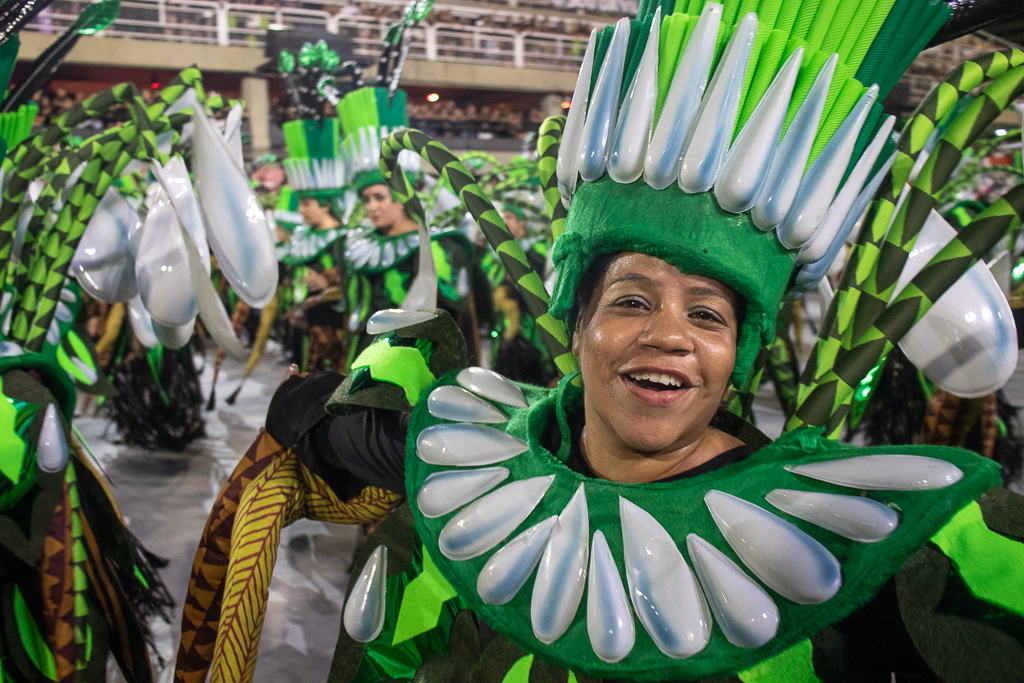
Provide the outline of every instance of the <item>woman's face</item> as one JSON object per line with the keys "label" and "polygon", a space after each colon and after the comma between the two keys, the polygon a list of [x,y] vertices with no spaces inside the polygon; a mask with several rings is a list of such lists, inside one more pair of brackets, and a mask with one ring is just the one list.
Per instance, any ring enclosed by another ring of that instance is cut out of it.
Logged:
{"label": "woman's face", "polygon": [[384,184],[375,184],[364,189],[361,194],[367,216],[375,228],[382,229],[388,229],[395,225],[404,215],[404,209],[401,203],[393,200],[389,187]]}
{"label": "woman's face", "polygon": [[313,227],[319,227],[330,214],[330,210],[329,205],[321,205],[320,201],[316,198],[310,197],[304,197],[299,199],[298,211],[302,217],[306,225]]}
{"label": "woman's face", "polygon": [[585,311],[580,312],[573,340],[573,351],[579,356],[584,387],[588,439],[596,437],[610,441],[607,447],[651,455],[682,449],[702,438],[728,387],[736,356],[738,325],[735,308],[736,296],[728,286],[706,277],[685,274],[663,260],[631,251],[615,256]]}

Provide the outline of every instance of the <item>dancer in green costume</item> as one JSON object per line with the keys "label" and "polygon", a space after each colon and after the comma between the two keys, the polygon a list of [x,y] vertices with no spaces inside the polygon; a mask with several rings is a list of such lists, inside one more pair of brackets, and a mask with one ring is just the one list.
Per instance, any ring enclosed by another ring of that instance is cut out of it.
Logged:
{"label": "dancer in green costume", "polygon": [[[1018,679],[1024,651],[1015,635],[1024,615],[1022,499],[1000,488],[998,465],[960,449],[923,446],[857,448],[836,442],[857,384],[948,288],[1024,214],[1024,187],[1015,188],[965,228],[888,305],[889,295],[927,211],[964,146],[1024,90],[1024,52],[1012,49],[982,56],[953,73],[924,101],[893,151],[886,149],[892,124],[875,104],[951,14],[943,2],[697,2],[684,6],[643,3],[637,17],[592,35],[568,118],[545,123],[540,140],[543,177],[557,233],[553,259],[559,274],[550,300],[504,222],[454,155],[418,131],[398,131],[382,142],[381,157],[390,186],[417,218],[423,213],[397,163],[400,150],[415,150],[437,168],[465,202],[516,281],[564,377],[555,390],[518,385],[480,368],[464,368],[451,320],[438,310],[380,311],[367,327],[379,335],[343,381],[290,378],[278,391],[257,444],[273,443],[282,454],[240,483],[242,504],[254,509],[281,492],[263,493],[291,464],[288,515],[324,482],[342,499],[355,500],[381,488],[409,499],[370,539],[349,590],[330,680],[504,681],[989,681]],[[774,442],[720,406],[730,386],[749,392],[760,348],[773,343],[777,310],[785,293],[814,286],[829,264],[828,253],[869,209],[846,280],[833,301],[786,432]],[[917,179],[900,213],[894,207],[929,129],[964,93],[984,85],[983,100],[963,112]],[[254,659],[253,627],[240,650],[238,619],[221,626],[209,610],[205,628],[218,630],[215,671]],[[220,614],[259,609],[259,598],[226,591]],[[228,574],[239,576],[255,559],[233,543]],[[896,218],[891,230],[872,230],[884,211]],[[204,536],[201,554],[227,532],[216,518],[216,537]]]}

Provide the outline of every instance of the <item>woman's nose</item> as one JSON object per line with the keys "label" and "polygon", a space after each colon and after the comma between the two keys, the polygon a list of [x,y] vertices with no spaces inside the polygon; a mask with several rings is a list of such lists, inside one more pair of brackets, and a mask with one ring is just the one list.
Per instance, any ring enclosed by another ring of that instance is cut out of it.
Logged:
{"label": "woman's nose", "polygon": [[667,352],[692,352],[694,348],[694,342],[690,323],[685,315],[672,311],[661,309],[652,313],[648,320],[639,343]]}

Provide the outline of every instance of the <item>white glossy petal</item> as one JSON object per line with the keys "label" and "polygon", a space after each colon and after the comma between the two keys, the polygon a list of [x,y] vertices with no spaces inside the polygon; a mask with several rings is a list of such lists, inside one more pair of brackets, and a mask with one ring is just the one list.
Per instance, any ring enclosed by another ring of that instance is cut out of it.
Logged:
{"label": "white glossy petal", "polygon": [[64,323],[72,323],[74,318],[72,312],[64,302],[58,301],[58,302],[55,308],[54,315],[55,319]]}
{"label": "white glossy petal", "polygon": [[521,389],[500,374],[488,369],[477,367],[469,367],[459,372],[455,380],[462,386],[487,399],[520,408],[527,408],[528,405]]}
{"label": "white glossy petal", "polygon": [[133,333],[140,344],[147,348],[153,348],[159,343],[154,333],[152,319],[150,315],[143,305],[139,296],[135,296],[127,302],[126,309],[129,318],[129,322]]}
{"label": "white glossy petal", "polygon": [[623,584],[606,539],[601,531],[595,531],[590,561],[587,596],[587,629],[592,648],[599,658],[608,663],[614,663],[623,659],[632,649],[635,642],[635,630],[631,611]]}
{"label": "white glossy petal", "polygon": [[757,30],[757,14],[749,11],[736,26],[702,103],[688,141],[678,176],[679,187],[690,194],[708,191],[717,179],[731,142],[743,87]]}
{"label": "white glossy petal", "polygon": [[[943,389],[963,398],[978,398],[1001,388],[1016,371],[1018,355],[1016,327],[1008,301],[999,284],[980,259],[951,287],[946,291],[923,317],[900,341],[900,346],[909,359],[931,380]],[[895,289],[897,293],[954,237],[956,231],[932,210],[916,241]]]}
{"label": "white glossy petal", "polygon": [[682,159],[684,148],[703,96],[714,57],[714,51],[722,15],[722,4],[709,1],[705,6],[680,59],[649,145],[644,168],[644,177],[646,184],[660,191],[675,182]]}
{"label": "white glossy petal", "polygon": [[491,427],[467,424],[438,424],[425,429],[417,436],[416,453],[423,461],[431,464],[452,467],[468,467],[494,464],[508,459],[528,450],[528,444],[523,440]]}
{"label": "white glossy petal", "polygon": [[71,264],[70,271],[86,291],[95,298],[108,303],[124,302],[137,294],[134,263],[136,252],[132,238],[141,223],[137,213],[112,185],[102,197],[80,240]]}
{"label": "white glossy petal", "polygon": [[9,357],[21,355],[25,352],[24,351],[21,346],[15,343],[6,341],[0,341],[0,357]]}
{"label": "white glossy petal", "polygon": [[345,605],[343,615],[343,624],[348,635],[356,641],[365,643],[375,640],[382,629],[385,616],[386,601],[387,547],[381,544],[373,552],[360,573]]}
{"label": "white glossy petal", "polygon": [[780,510],[852,540],[870,543],[885,540],[899,525],[899,516],[893,509],[869,498],[829,493],[781,489],[776,489],[766,494],[766,500]]}
{"label": "white glossy petal", "polygon": [[554,479],[554,474],[513,482],[486,495],[455,514],[442,530],[438,539],[438,544],[443,556],[453,560],[467,560],[485,553],[506,538],[529,516],[540,501]]}
{"label": "white glossy petal", "polygon": [[760,647],[776,636],[780,619],[777,607],[769,595],[738,566],[723,553],[706,541],[695,534],[688,534],[687,546],[690,557],[714,616],[730,643],[743,648]]}
{"label": "white glossy petal", "polygon": [[499,410],[491,404],[463,388],[454,386],[441,386],[431,392],[428,398],[428,410],[431,415],[443,419],[460,422],[481,423],[489,423],[493,424],[506,422],[508,418]]}
{"label": "white glossy petal", "polygon": [[594,182],[604,174],[611,142],[611,138],[616,128],[625,58],[630,30],[630,19],[622,18],[617,22],[613,36],[605,55],[594,89],[589,101],[586,119],[584,123],[578,151],[579,159],[578,166],[580,175],[584,181]]}
{"label": "white glossy petal", "polygon": [[942,488],[955,484],[962,479],[963,473],[958,467],[944,460],[929,457],[903,454],[880,454],[859,456],[799,465],[789,465],[785,468],[791,472],[814,479],[851,488],[871,490],[926,490]]}
{"label": "white glossy petal", "polygon": [[84,377],[88,384],[94,384],[98,378],[98,374],[96,370],[88,365],[79,358],[77,357],[71,357],[71,362],[79,371]]}
{"label": "white glossy petal", "polygon": [[367,322],[367,333],[373,335],[385,334],[389,332],[429,321],[437,317],[437,313],[430,311],[407,310],[397,309],[384,309],[373,314]]}
{"label": "white glossy petal", "polygon": [[623,535],[625,568],[630,597],[636,614],[658,648],[669,657],[680,659],[695,655],[706,647],[710,639],[712,621],[706,604],[693,574],[670,535],[649,513],[620,496],[620,517]]}
{"label": "white glossy petal", "polygon": [[156,320],[152,320],[152,329],[157,340],[164,346],[171,349],[179,349],[185,346],[191,338],[194,330],[195,320],[193,317],[192,321],[188,322],[183,325],[165,326]]}
{"label": "white glossy petal", "polygon": [[141,232],[135,264],[135,273],[140,297],[147,310],[153,318],[168,326],[184,325],[197,316],[197,306],[192,292],[187,250],[181,234],[176,214],[165,191],[158,187]]}
{"label": "white glossy petal", "polygon": [[803,56],[803,47],[798,47],[783,65],[770,86],[730,148],[715,187],[715,195],[720,206],[727,211],[741,213],[752,208],[765,181],[779,142],[783,125]]}
{"label": "white glossy petal", "polygon": [[661,5],[655,11],[644,52],[624,101],[615,132],[608,161],[608,174],[615,181],[621,183],[632,183],[641,176],[651,134],[657,98],[659,44],[661,24]]}
{"label": "white glossy petal", "polygon": [[801,182],[790,209],[777,232],[780,242],[788,248],[799,248],[812,236],[836,196],[836,192],[849,165],[860,132],[879,91],[878,85],[874,85],[865,92],[811,166]]}
{"label": "white glossy petal", "polygon": [[211,273],[211,264],[207,239],[207,230],[193,190],[189,174],[181,157],[175,154],[165,166],[161,166],[159,162],[154,162],[152,170],[168,194],[181,222],[195,243],[206,272]]}
{"label": "white glossy petal", "polygon": [[416,502],[420,511],[425,517],[434,518],[445,515],[474,500],[496,486],[508,477],[509,469],[501,467],[492,467],[473,470],[456,470],[433,473],[427,477],[416,494]]}
{"label": "white glossy petal", "polygon": [[721,491],[713,490],[704,495],[705,502],[724,537],[743,562],[761,581],[784,597],[798,604],[819,604],[827,601],[835,595],[842,583],[840,564],[827,549],[800,529],[756,505]]}
{"label": "white glossy petal", "polygon": [[838,55],[832,55],[823,66],[786,132],[773,160],[766,180],[751,215],[756,226],[765,231],[772,229],[781,223],[789,211],[799,186],[815,137],[838,60]]}
{"label": "white glossy petal", "polygon": [[569,199],[575,190],[578,172],[579,149],[585,120],[590,89],[596,41],[597,30],[593,29],[591,33],[578,76],[571,103],[562,134],[556,166],[556,175],[563,200]]}
{"label": "white glossy petal", "polygon": [[477,590],[483,601],[488,604],[505,604],[512,600],[528,579],[539,562],[548,539],[557,521],[558,516],[552,516],[520,533],[491,557],[478,575]]}
{"label": "white glossy petal", "polygon": [[534,634],[542,643],[549,644],[561,637],[571,624],[578,610],[586,583],[589,537],[589,520],[584,485],[581,483],[559,517],[540,561],[531,599],[531,620]]}
{"label": "white glossy petal", "polygon": [[62,424],[59,418],[55,404],[47,404],[36,447],[36,459],[37,467],[42,471],[51,473],[61,471],[67,463],[69,455],[67,443]]}
{"label": "white glossy petal", "polygon": [[266,216],[242,168],[236,163],[218,130],[198,106],[193,113],[195,136],[192,159],[196,191],[209,230],[208,241],[222,271],[236,293],[253,308],[263,308],[272,298],[277,288],[278,268],[272,233],[268,226]]}
{"label": "white glossy petal", "polygon": [[812,236],[803,246],[797,256],[797,264],[813,263],[824,257],[867,181],[870,173],[884,145],[889,138],[895,121],[895,116],[888,116],[856,164],[847,181],[834,200]]}

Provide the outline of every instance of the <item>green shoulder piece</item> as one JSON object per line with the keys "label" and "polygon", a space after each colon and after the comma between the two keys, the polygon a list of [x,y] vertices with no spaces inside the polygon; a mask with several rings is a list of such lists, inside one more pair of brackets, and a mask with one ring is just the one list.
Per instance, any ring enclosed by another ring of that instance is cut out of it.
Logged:
{"label": "green shoulder piece", "polygon": [[[782,654],[860,607],[964,507],[1001,480],[997,464],[964,450],[921,446],[858,448],[824,439],[820,430],[797,430],[760,449],[740,462],[689,479],[645,485],[623,484],[585,477],[566,467],[571,439],[570,416],[582,414],[582,390],[568,376],[553,391],[517,385],[483,369],[446,374],[414,411],[407,442],[406,483],[418,535],[443,576],[481,619],[522,650],[581,674],[639,681],[691,680],[737,674]],[[446,421],[437,415],[470,416],[476,423]],[[587,622],[596,609],[606,621]]]}
{"label": "green shoulder piece", "polygon": [[[374,274],[384,272],[406,261],[418,253],[419,241],[418,232],[414,231],[395,236],[382,236],[375,229],[366,228],[351,231],[346,242],[345,261],[349,269],[362,274]],[[445,239],[459,241],[466,251],[467,259],[474,253],[471,242],[460,231],[453,229],[431,231],[431,241],[436,244],[440,240]],[[439,263],[439,278],[444,264]],[[438,257],[435,250],[435,262]]]}
{"label": "green shoulder piece", "polygon": [[287,265],[295,266],[309,263],[317,259],[338,240],[344,238],[347,232],[344,228],[338,228],[327,230],[297,229],[293,231],[289,242],[277,246],[277,256],[279,261]]}
{"label": "green shoulder piece", "polygon": [[[403,327],[389,330],[372,343],[353,361],[351,372],[324,407],[330,414],[345,415],[360,412],[371,407],[409,412],[417,403],[422,393],[440,376],[455,368],[464,367],[468,361],[464,338],[455,322],[447,312],[437,308],[429,319]],[[424,312],[384,311],[377,314],[418,315]]]}

